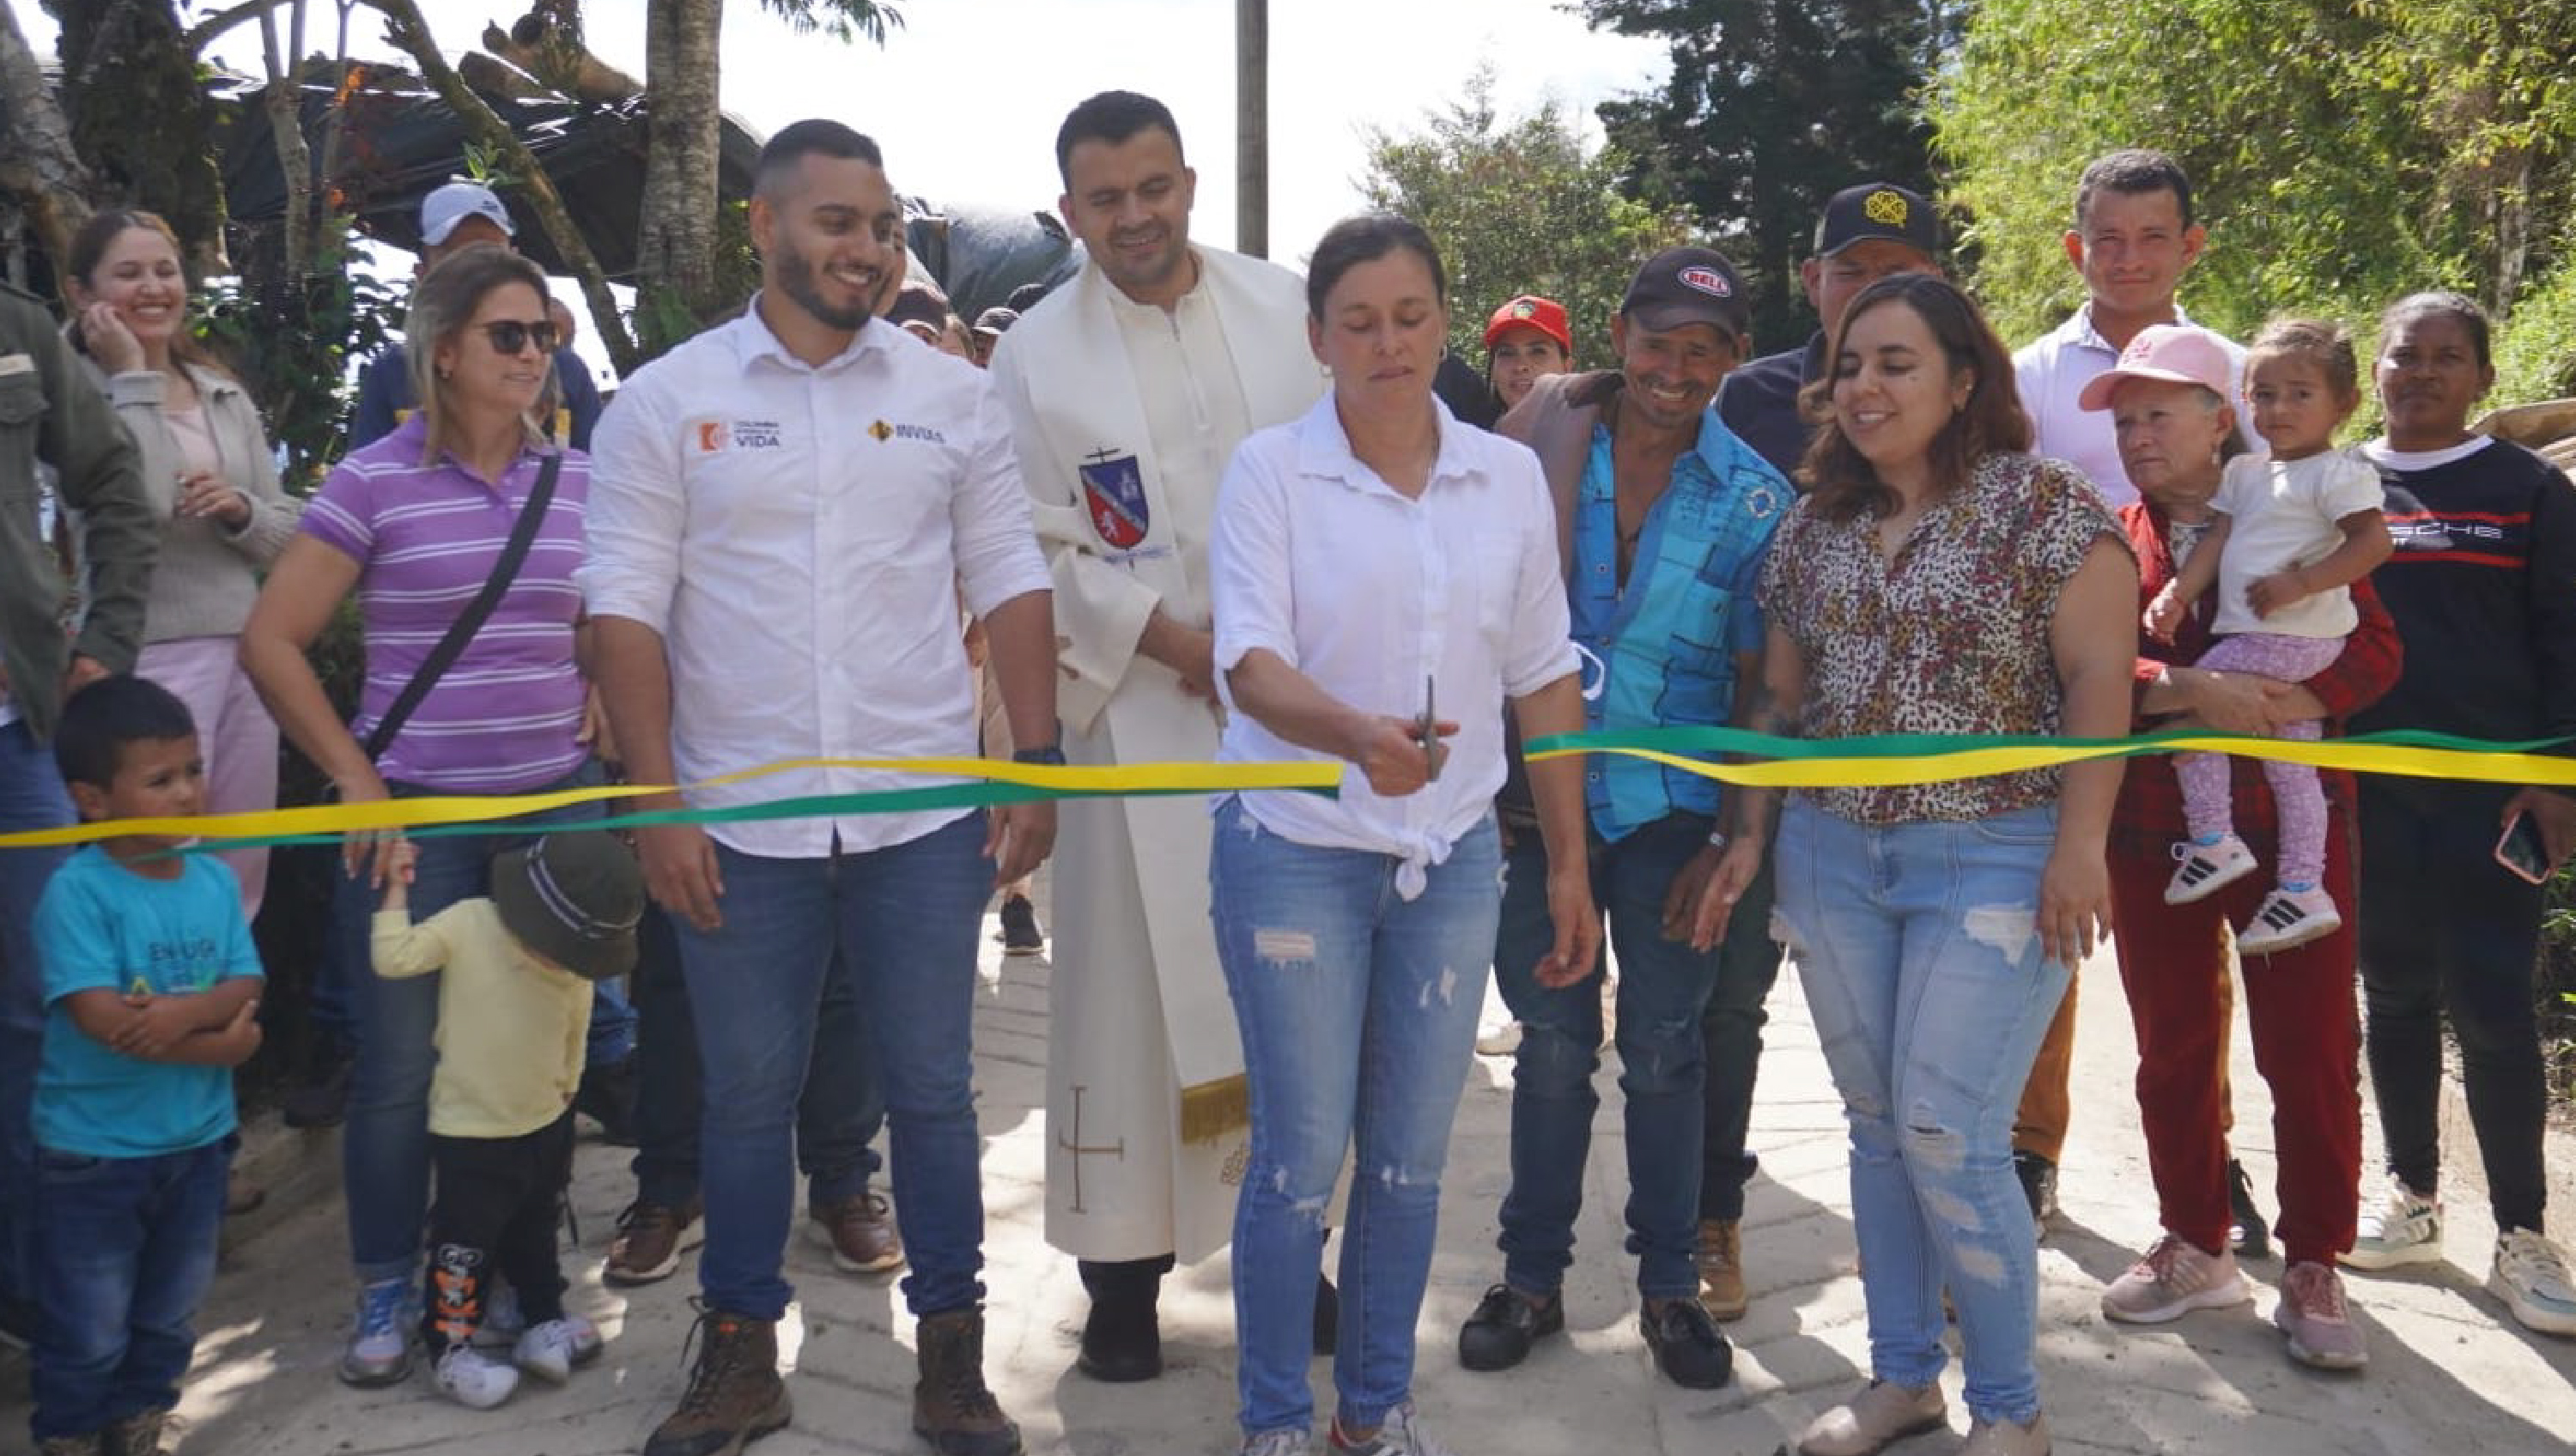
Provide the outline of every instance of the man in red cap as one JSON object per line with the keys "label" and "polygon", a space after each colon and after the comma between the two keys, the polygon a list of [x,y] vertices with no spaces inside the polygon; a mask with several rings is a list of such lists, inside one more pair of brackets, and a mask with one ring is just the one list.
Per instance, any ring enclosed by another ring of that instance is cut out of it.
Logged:
{"label": "man in red cap", "polygon": [[1518,405],[1541,376],[1565,373],[1571,368],[1571,336],[1567,311],[1560,302],[1536,295],[1520,295],[1499,306],[1492,315],[1483,334],[1487,357],[1486,377],[1504,412]]}

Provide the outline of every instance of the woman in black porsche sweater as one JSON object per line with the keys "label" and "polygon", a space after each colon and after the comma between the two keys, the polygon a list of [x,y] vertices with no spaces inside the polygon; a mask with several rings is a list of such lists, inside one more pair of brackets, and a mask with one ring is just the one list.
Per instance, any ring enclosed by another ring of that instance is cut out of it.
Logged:
{"label": "woman in black porsche sweater", "polygon": [[[2468,1098],[2498,1230],[2488,1286],[2526,1327],[2576,1335],[2576,1295],[2562,1253],[2543,1236],[2545,1092],[2532,980],[2543,891],[2497,863],[2496,846],[2507,825],[2526,815],[2554,865],[2576,848],[2576,800],[2546,789],[2369,775],[2361,781],[2360,959],[2368,1016],[2366,1043],[2390,1167],[2385,1193],[2366,1196],[2349,1264],[2371,1270],[2441,1259],[2441,1207],[2436,1197],[2442,1016],[2447,1013],[2463,1050]],[[2388,433],[2363,448],[2382,473],[2396,552],[2373,579],[2404,640],[2404,673],[2395,689],[2351,721],[2355,731],[2416,727],[2499,741],[2576,735],[2576,483],[2518,444],[2469,433],[2470,410],[2493,383],[2488,322],[2476,303],[2454,294],[2414,294],[2386,312],[2374,371]]]}

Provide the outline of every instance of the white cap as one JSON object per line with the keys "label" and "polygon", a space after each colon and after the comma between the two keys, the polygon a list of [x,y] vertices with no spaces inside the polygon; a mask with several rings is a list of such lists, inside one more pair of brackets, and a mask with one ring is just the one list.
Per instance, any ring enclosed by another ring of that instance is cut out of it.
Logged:
{"label": "white cap", "polygon": [[481,184],[467,181],[451,181],[433,190],[422,200],[420,217],[422,239],[425,246],[436,247],[445,244],[458,226],[470,217],[480,216],[496,224],[506,236],[515,236],[515,226],[505,206],[491,189]]}

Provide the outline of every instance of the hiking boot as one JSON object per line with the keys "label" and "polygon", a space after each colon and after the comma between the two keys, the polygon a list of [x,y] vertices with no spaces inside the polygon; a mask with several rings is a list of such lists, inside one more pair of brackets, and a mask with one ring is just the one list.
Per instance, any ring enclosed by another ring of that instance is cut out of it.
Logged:
{"label": "hiking boot", "polygon": [[2518,1229],[2504,1233],[2497,1242],[2488,1286],[2524,1327],[2549,1334],[2576,1335],[2576,1288],[2561,1250],[2536,1230]]}
{"label": "hiking boot", "polygon": [[2302,889],[2277,887],[2263,900],[2236,940],[2242,955],[2269,955],[2320,939],[2341,928],[2343,922],[2339,911],[2322,887],[2311,885]]}
{"label": "hiking boot", "polygon": [[99,1435],[100,1456],[164,1456],[163,1435],[170,1422],[170,1410],[152,1409],[112,1422]]}
{"label": "hiking boot", "polygon": [[519,1371],[510,1364],[466,1343],[451,1345],[438,1356],[433,1369],[433,1381],[439,1390],[455,1401],[472,1409],[489,1410],[503,1404],[516,1389],[520,1379]]}
{"label": "hiking boot", "polygon": [[1946,1421],[1946,1403],[1937,1382],[1911,1389],[1889,1382],[1875,1380],[1850,1400],[1825,1411],[1809,1424],[1795,1448],[1799,1456],[1869,1456],[1901,1438],[1942,1427]]}
{"label": "hiking boot", "polygon": [[2353,1247],[2339,1256],[2344,1265],[2364,1270],[2380,1270],[2409,1264],[2439,1262],[2442,1258],[2441,1241],[2442,1217],[2440,1204],[2435,1199],[2416,1194],[2392,1173],[2379,1200],[2361,1207]]}
{"label": "hiking boot", "polygon": [[1959,1449],[1958,1456],[2049,1456],[2051,1444],[2043,1415],[2035,1415],[2029,1423],[1972,1421],[1968,1439]]}
{"label": "hiking boot", "polygon": [[1699,1301],[1713,1319],[1723,1322],[1741,1318],[1749,1307],[1742,1269],[1741,1225],[1737,1220],[1704,1219],[1699,1222],[1695,1253],[1695,1261],[1699,1282]]}
{"label": "hiking boot", "polygon": [[2257,862],[2245,842],[2233,833],[2225,833],[2205,843],[2193,839],[2174,844],[2171,852],[2178,865],[2164,893],[2165,904],[2178,905],[2199,901],[2257,869]]}
{"label": "hiking boot", "polygon": [[1000,912],[1002,939],[1006,956],[1032,956],[1044,953],[1045,937],[1036,917],[1032,901],[1027,896],[1014,894],[1006,898]]}
{"label": "hiking boot", "polygon": [[674,1413],[656,1428],[643,1449],[643,1456],[736,1456],[748,1442],[788,1425],[792,1411],[788,1392],[778,1371],[775,1323],[707,1309],[700,1303],[700,1315],[688,1338],[699,1343],[689,1385]]}
{"label": "hiking boot", "polygon": [[1337,1415],[1330,1428],[1326,1449],[1341,1456],[1454,1456],[1452,1450],[1431,1437],[1421,1426],[1415,1405],[1409,1402],[1388,1410],[1378,1431],[1366,1438],[1353,1438],[1343,1430]]}
{"label": "hiking boot", "polygon": [[1159,1285],[1169,1261],[1162,1258],[1132,1261],[1078,1261],[1079,1278],[1092,1302],[1080,1339],[1077,1368],[1088,1377],[1107,1383],[1132,1383],[1153,1379],[1162,1373],[1158,1310]]}
{"label": "hiking boot", "polygon": [[409,1279],[397,1278],[368,1283],[360,1289],[353,1329],[338,1368],[343,1382],[360,1387],[378,1387],[401,1382],[411,1370],[411,1337],[417,1315],[412,1303],[413,1287]]}
{"label": "hiking boot", "polygon": [[2311,1260],[2292,1265],[2284,1275],[2273,1321],[2285,1336],[2291,1358],[2317,1369],[2356,1370],[2368,1362],[2362,1332],[2350,1319],[2340,1279],[2330,1266]]}
{"label": "hiking boot", "polygon": [[2032,1151],[2017,1149],[2012,1153],[2014,1170],[2022,1185],[2038,1238],[2044,1239],[2048,1223],[2059,1213],[2057,1192],[2058,1170],[2054,1161]]}
{"label": "hiking boot", "polygon": [[2100,1303],[2105,1317],[2114,1321],[2143,1324],[2165,1323],[2196,1309],[2225,1307],[2250,1301],[2252,1293],[2229,1252],[2210,1253],[2169,1232],[2105,1290]]}
{"label": "hiking boot", "polygon": [[2240,1259],[2261,1260],[2271,1258],[2270,1227],[2255,1201],[2250,1179],[2241,1163],[2231,1156],[2227,1166],[2230,1188],[2229,1196],[2231,1209],[2230,1245],[2233,1253]]}
{"label": "hiking boot", "polygon": [[1677,1385],[1694,1390],[1715,1389],[1725,1384],[1731,1371],[1732,1348],[1695,1297],[1647,1300],[1641,1309],[1640,1326],[1659,1370]]}
{"label": "hiking boot", "polygon": [[1563,1306],[1559,1291],[1536,1297],[1500,1283],[1490,1287],[1459,1331],[1458,1346],[1460,1364],[1470,1371],[1491,1372],[1512,1368],[1524,1361],[1536,1340],[1564,1330]]}
{"label": "hiking boot", "polygon": [[558,1319],[541,1322],[529,1328],[516,1340],[511,1357],[512,1363],[523,1372],[558,1385],[567,1382],[573,1369],[598,1358],[604,1344],[594,1324],[584,1317],[568,1315]]}
{"label": "hiking boot", "polygon": [[682,1251],[705,1242],[700,1201],[696,1197],[677,1207],[636,1200],[621,1212],[602,1274],[603,1281],[613,1286],[632,1287],[656,1283],[677,1271]]}
{"label": "hiking boot", "polygon": [[902,1267],[906,1257],[891,1205],[884,1196],[864,1190],[847,1198],[809,1204],[807,1230],[811,1239],[831,1249],[835,1267],[848,1274],[878,1274]]}
{"label": "hiking boot", "polygon": [[635,1058],[631,1055],[622,1061],[585,1068],[579,1080],[572,1109],[599,1124],[603,1141],[621,1147],[637,1147],[636,1112],[638,1093]]}
{"label": "hiking boot", "polygon": [[982,1371],[984,1318],[980,1305],[921,1317],[917,1329],[919,1378],[914,1391],[913,1428],[942,1456],[1019,1456],[1023,1449],[1018,1427],[1005,1416],[988,1387]]}

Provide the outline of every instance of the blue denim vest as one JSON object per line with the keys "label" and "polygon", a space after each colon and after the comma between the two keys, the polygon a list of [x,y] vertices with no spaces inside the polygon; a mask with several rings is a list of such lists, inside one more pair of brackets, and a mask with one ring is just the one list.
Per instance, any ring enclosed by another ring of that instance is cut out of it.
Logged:
{"label": "blue denim vest", "polygon": [[[1771,536],[1796,497],[1786,479],[1726,427],[1713,408],[1705,410],[1698,441],[1676,460],[1670,485],[1647,514],[1625,590],[1618,585],[1616,508],[1610,432],[1597,424],[1574,513],[1573,581],[1568,585],[1573,637],[1582,656],[1588,727],[1597,729],[1725,725],[1734,710],[1736,652],[1759,650],[1765,633],[1755,590]],[[1594,829],[1609,841],[1675,812],[1716,816],[1720,789],[1715,781],[1638,759],[1602,755],[1587,769],[1587,799]]]}

